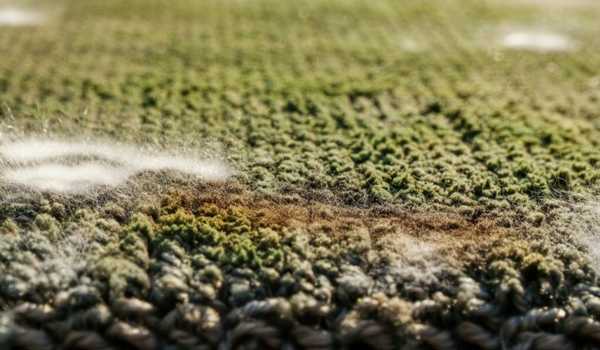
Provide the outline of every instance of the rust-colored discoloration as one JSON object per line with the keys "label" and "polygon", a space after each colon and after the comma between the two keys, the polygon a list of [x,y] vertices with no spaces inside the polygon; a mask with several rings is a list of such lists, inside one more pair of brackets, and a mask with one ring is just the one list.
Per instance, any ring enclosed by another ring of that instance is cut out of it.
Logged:
{"label": "rust-colored discoloration", "polygon": [[[502,237],[516,237],[522,235],[523,227],[508,228],[501,224],[502,217],[480,216],[468,217],[451,209],[404,208],[396,206],[374,205],[370,207],[348,206],[321,199],[308,199],[303,195],[262,194],[254,192],[235,182],[213,183],[177,183],[177,190],[167,191],[162,189],[175,187],[145,181],[143,198],[135,195],[136,191],[126,192],[106,192],[93,198],[79,198],[54,195],[45,196],[47,201],[61,203],[65,206],[64,216],[74,215],[77,210],[87,208],[101,208],[112,203],[122,207],[122,215],[110,216],[123,224],[127,222],[130,215],[147,206],[153,207],[156,215],[158,207],[172,211],[182,209],[192,213],[202,215],[201,211],[211,207],[224,211],[234,210],[240,212],[253,225],[272,228],[276,231],[295,230],[310,233],[324,233],[343,240],[355,234],[367,239],[375,249],[401,255],[408,249],[407,245],[418,250],[420,246],[435,251],[437,255],[460,262],[464,259],[463,248],[468,245],[476,246],[484,242],[490,242]],[[40,205],[30,202],[31,214],[15,217],[11,211],[0,213],[3,219],[8,217],[16,221],[26,224],[34,219],[36,213],[41,210]],[[514,223],[520,220],[507,220]],[[506,218],[513,214],[507,213]]]}
{"label": "rust-colored discoloration", "polygon": [[519,230],[498,225],[496,220],[486,217],[471,219],[451,210],[446,211],[378,206],[367,208],[345,206],[308,200],[297,197],[270,196],[256,194],[231,184],[226,184],[219,187],[203,186],[192,191],[178,192],[167,197],[177,202],[172,204],[193,212],[197,212],[208,205],[224,210],[235,210],[243,212],[253,224],[280,229],[299,229],[310,232],[322,232],[340,237],[349,233],[359,233],[368,236],[373,245],[401,255],[407,240],[428,246],[444,254],[446,258],[458,261],[462,260],[461,248],[468,244],[475,244],[482,240],[488,241],[517,234]]}

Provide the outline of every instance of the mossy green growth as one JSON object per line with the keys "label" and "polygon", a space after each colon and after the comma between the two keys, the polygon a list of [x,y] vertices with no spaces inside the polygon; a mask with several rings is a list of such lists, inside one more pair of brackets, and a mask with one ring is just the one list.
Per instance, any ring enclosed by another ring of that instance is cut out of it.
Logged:
{"label": "mossy green growth", "polygon": [[180,209],[171,214],[160,215],[156,223],[151,223],[147,217],[137,217],[128,227],[128,231],[121,241],[121,249],[124,253],[128,252],[134,256],[147,249],[151,257],[166,251],[173,252],[180,256],[193,256],[202,255],[220,266],[227,266],[236,267],[245,266],[255,268],[275,265],[281,262],[283,257],[281,251],[282,247],[280,235],[264,227],[252,228],[247,218],[235,210],[217,210],[208,206],[200,211],[205,214],[195,215]]}
{"label": "mossy green growth", "polygon": [[[502,209],[508,206],[533,208],[557,193],[594,191],[600,180],[599,132],[594,122],[600,103],[595,73],[600,69],[600,54],[588,48],[598,47],[599,27],[591,20],[600,10],[592,5],[583,12],[569,6],[559,18],[550,10],[530,4],[496,1],[447,1],[419,2],[322,0],[285,3],[272,0],[236,2],[172,0],[168,5],[160,1],[60,0],[62,11],[39,27],[12,27],[0,32],[0,119],[8,135],[16,132],[101,137],[166,146],[184,146],[222,154],[239,171],[236,180],[258,192],[318,195],[348,204],[443,205]],[[577,50],[551,53],[504,48],[501,41],[509,28],[528,28],[541,22],[554,23],[554,30],[576,43]],[[119,221],[119,208],[107,208]]]}

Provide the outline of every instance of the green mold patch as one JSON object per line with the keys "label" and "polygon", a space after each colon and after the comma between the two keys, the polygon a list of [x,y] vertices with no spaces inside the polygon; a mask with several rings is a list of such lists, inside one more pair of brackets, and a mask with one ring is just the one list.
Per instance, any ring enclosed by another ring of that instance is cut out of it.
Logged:
{"label": "green mold patch", "polygon": [[[55,135],[62,138],[103,138],[128,143],[212,149],[219,148],[238,172],[237,181],[260,193],[296,193],[306,198],[322,197],[349,205],[389,204],[422,207],[430,204],[501,211],[516,207],[538,210],[554,192],[589,192],[597,188],[599,173],[598,132],[595,123],[600,97],[595,89],[600,56],[590,48],[597,47],[598,30],[589,18],[599,11],[596,6],[567,10],[574,25],[557,25],[551,10],[532,5],[518,6],[499,2],[449,1],[365,4],[361,1],[305,2],[285,4],[265,0],[250,3],[210,1],[195,4],[177,0],[167,7],[159,1],[141,2],[133,0],[126,3],[115,1],[80,3],[76,1],[61,1],[62,15],[42,30],[15,27],[0,34],[0,48],[5,54],[0,63],[1,125],[6,135]],[[500,34],[504,28],[535,28],[563,34],[577,44],[577,52],[543,52],[504,49],[486,34]],[[414,53],[399,46],[407,36],[428,48]]]}

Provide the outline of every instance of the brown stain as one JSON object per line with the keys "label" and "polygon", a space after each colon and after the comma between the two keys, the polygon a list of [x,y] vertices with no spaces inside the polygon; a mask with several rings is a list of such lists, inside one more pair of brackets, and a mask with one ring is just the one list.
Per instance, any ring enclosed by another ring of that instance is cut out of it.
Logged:
{"label": "brown stain", "polygon": [[[253,191],[236,182],[206,183],[179,183],[166,186],[148,180],[143,188],[144,197],[138,197],[135,191],[122,193],[108,191],[98,197],[77,199],[55,195],[45,197],[51,202],[57,202],[65,205],[65,217],[73,215],[81,208],[97,208],[114,202],[123,208],[124,216],[116,218],[123,225],[130,219],[130,214],[141,210],[157,219],[159,208],[169,207],[173,210],[182,209],[201,216],[203,208],[213,207],[224,213],[228,211],[238,211],[252,225],[258,227],[270,227],[276,231],[295,230],[310,233],[324,233],[343,240],[350,236],[359,234],[361,238],[368,237],[374,249],[388,251],[402,255],[403,250],[422,244],[426,249],[435,249],[435,254],[460,263],[465,260],[465,247],[489,244],[501,238],[522,238],[529,235],[525,220],[515,220],[514,213],[508,211],[501,215],[479,215],[468,217],[451,208],[414,208],[386,205],[358,206],[342,205],[331,200],[294,194],[262,194]],[[32,203],[32,214],[24,219],[25,223],[31,222],[39,209]],[[2,215],[9,217],[14,214],[9,212]],[[157,179],[152,176],[147,180]]]}
{"label": "brown stain", "polygon": [[375,247],[380,243],[381,249],[402,250],[402,245],[407,239],[433,247],[447,258],[458,261],[463,260],[461,249],[467,245],[477,245],[483,242],[489,242],[502,237],[519,236],[519,228],[509,228],[499,225],[497,219],[488,217],[468,218],[461,214],[450,209],[445,211],[384,206],[375,206],[368,208],[346,206],[295,197],[291,198],[279,195],[257,194],[231,184],[222,184],[218,186],[203,186],[194,190],[187,190],[176,194],[178,205],[192,212],[197,212],[208,204],[223,210],[236,210],[248,217],[253,224],[278,229],[301,229],[308,232],[322,232],[340,237],[351,232],[361,232],[367,234]]}

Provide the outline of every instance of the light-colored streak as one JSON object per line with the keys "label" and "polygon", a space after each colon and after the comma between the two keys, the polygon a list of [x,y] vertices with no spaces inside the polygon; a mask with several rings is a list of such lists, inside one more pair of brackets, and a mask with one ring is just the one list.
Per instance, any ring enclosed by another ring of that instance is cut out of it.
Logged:
{"label": "light-colored streak", "polygon": [[132,176],[149,171],[153,172],[167,170],[177,172],[208,181],[224,181],[233,174],[231,170],[223,161],[211,159],[200,159],[167,152],[150,152],[134,146],[95,142],[71,142],[33,138],[0,145],[0,156],[9,164],[3,171],[3,179],[9,183],[18,184],[45,191],[66,192],[80,192],[90,188],[101,186],[118,186]]}
{"label": "light-colored streak", "polygon": [[127,180],[131,173],[126,170],[94,163],[86,163],[75,165],[47,164],[17,168],[9,170],[4,173],[4,179],[9,182],[39,189],[45,191],[68,193],[84,191],[90,188],[101,186],[116,186]]}
{"label": "light-colored streak", "polygon": [[10,7],[0,8],[0,26],[26,26],[39,25],[45,21],[45,17],[40,13],[32,11]]}
{"label": "light-colored streak", "polygon": [[555,51],[567,51],[574,48],[574,45],[570,39],[565,36],[553,33],[543,32],[519,31],[512,32],[504,36],[502,40],[502,45],[507,48],[519,50],[526,50],[546,52]]}

